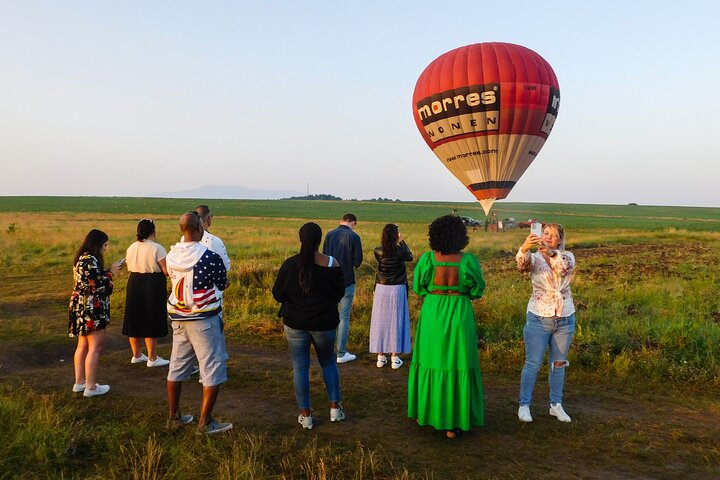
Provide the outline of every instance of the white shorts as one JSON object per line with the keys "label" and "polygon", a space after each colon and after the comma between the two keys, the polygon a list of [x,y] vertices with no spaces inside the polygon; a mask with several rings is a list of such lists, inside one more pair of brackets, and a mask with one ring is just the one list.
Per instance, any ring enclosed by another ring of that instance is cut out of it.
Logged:
{"label": "white shorts", "polygon": [[181,321],[173,320],[171,324],[173,332],[173,343],[167,380],[179,382],[186,380],[190,377],[194,364],[194,358],[197,357],[200,369],[199,373],[203,386],[210,387],[224,383],[227,379],[227,370],[226,366],[228,358],[221,320],[218,315],[202,319]]}

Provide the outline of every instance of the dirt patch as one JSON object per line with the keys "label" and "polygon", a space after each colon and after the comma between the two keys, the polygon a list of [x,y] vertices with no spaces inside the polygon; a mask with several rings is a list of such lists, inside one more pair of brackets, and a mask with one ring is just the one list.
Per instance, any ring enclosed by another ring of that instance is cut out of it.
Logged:
{"label": "dirt patch", "polygon": [[[325,392],[317,364],[313,365],[311,384],[316,419],[313,431],[302,431],[297,424],[289,354],[286,348],[243,344],[229,340],[229,381],[222,388],[216,408],[217,417],[234,422],[237,432],[243,429],[276,437],[293,436],[344,445],[349,449],[358,444],[381,449],[397,464],[415,472],[433,472],[441,478],[560,478],[564,477],[610,479],[637,478],[717,478],[720,456],[714,446],[720,435],[720,406],[716,400],[693,398],[655,386],[615,385],[610,378],[607,383],[575,381],[569,369],[565,404],[574,421],[564,425],[548,415],[544,400],[548,394],[546,379],[539,377],[533,409],[534,423],[520,424],[516,418],[517,376],[486,375],[484,379],[486,425],[450,441],[434,429],[420,427],[406,418],[407,370],[378,369],[371,354],[360,355],[357,361],[339,366],[344,404],[349,419],[339,425],[329,422]],[[112,391],[104,398],[86,399],[75,393],[78,402],[97,401],[123,405],[124,409],[147,409],[160,426],[166,415],[165,377],[168,370],[130,364],[130,348],[116,325],[111,327],[100,368],[101,381],[111,385]],[[71,395],[73,338],[46,345],[18,345],[4,342],[0,354],[3,382],[22,385],[38,392]],[[196,415],[200,400],[200,385],[189,380],[183,388],[181,409]],[[169,339],[161,341],[160,355],[169,355]],[[701,458],[716,462],[712,468]]]}

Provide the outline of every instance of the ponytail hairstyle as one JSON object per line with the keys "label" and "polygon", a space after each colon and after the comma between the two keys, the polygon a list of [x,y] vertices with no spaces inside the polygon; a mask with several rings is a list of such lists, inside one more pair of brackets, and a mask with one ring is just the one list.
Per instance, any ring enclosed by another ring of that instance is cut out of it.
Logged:
{"label": "ponytail hairstyle", "polygon": [[83,254],[89,254],[93,256],[97,259],[99,268],[102,270],[104,261],[103,254],[103,246],[109,239],[107,234],[97,229],[92,229],[85,237],[81,246],[77,251],[74,257],[74,266]]}
{"label": "ponytail hairstyle", "polygon": [[381,242],[383,254],[386,257],[392,257],[397,254],[398,246],[399,230],[397,225],[393,224],[386,224],[382,232]]}
{"label": "ponytail hairstyle", "polygon": [[299,238],[301,243],[301,247],[299,257],[299,284],[303,294],[308,294],[312,285],[312,268],[315,263],[315,254],[321,242],[322,235],[322,231],[320,226],[313,222],[308,222],[301,227],[299,231]]}

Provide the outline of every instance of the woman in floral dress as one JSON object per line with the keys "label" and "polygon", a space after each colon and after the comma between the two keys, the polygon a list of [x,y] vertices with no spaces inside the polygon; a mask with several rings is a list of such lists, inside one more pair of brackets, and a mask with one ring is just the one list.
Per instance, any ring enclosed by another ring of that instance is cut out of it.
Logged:
{"label": "woman in floral dress", "polygon": [[107,250],[109,236],[100,230],[93,229],[86,236],[74,259],[74,286],[70,301],[68,331],[69,337],[77,337],[78,341],[74,357],[75,381],[72,392],[83,392],[84,397],[89,397],[106,394],[110,389],[109,385],[101,385],[96,382],[97,365],[106,335],[106,328],[110,320],[110,307],[109,300],[113,287],[112,278],[122,268],[123,260],[113,263],[108,270],[104,269],[104,254]]}

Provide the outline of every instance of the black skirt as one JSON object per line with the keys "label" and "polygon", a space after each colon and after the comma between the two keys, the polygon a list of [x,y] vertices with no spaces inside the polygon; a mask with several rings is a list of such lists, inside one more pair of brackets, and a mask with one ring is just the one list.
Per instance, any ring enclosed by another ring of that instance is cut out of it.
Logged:
{"label": "black skirt", "polygon": [[163,273],[133,273],[128,278],[125,311],[122,333],[132,338],[157,338],[164,337],[168,334],[166,277]]}

